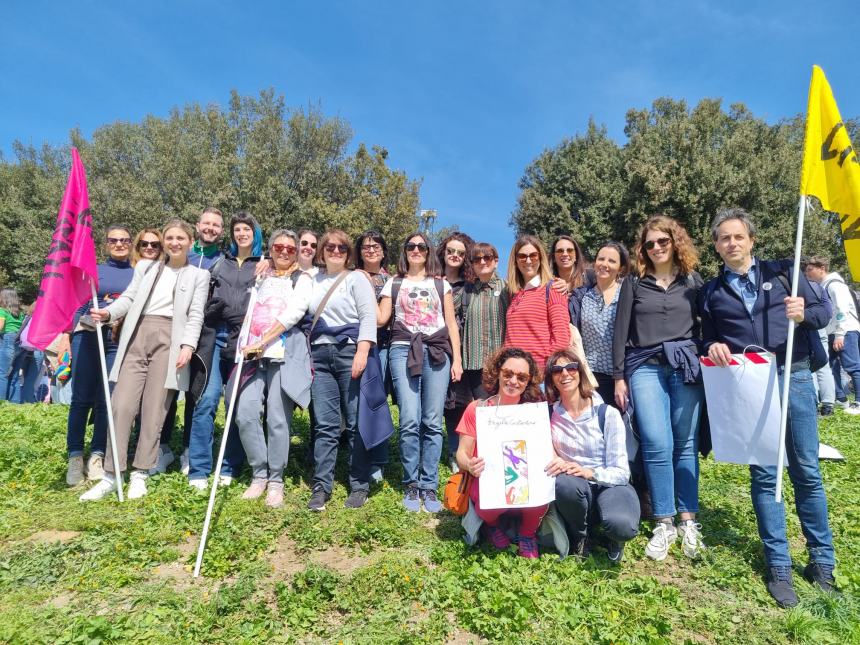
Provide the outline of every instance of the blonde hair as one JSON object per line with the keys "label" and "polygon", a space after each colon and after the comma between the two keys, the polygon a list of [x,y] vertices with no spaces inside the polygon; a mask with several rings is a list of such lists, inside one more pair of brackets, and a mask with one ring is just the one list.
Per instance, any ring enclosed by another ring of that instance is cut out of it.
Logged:
{"label": "blonde hair", "polygon": [[[163,239],[161,231],[159,229],[151,227],[147,227],[138,232],[135,236],[132,245],[132,251],[130,264],[133,268],[142,258],[138,247],[144,235],[149,234],[154,235],[158,238],[158,242],[162,244],[162,248],[160,252],[160,256],[163,256]],[[160,257],[155,259],[157,260],[161,258]]]}
{"label": "blonde hair", "polygon": [[530,245],[534,246],[538,253],[540,262],[538,272],[540,279],[540,286],[544,286],[549,283],[552,279],[548,257],[545,249],[541,241],[536,236],[530,235],[522,235],[516,241],[510,253],[509,258],[507,276],[507,281],[510,292],[513,296],[525,287],[525,281],[521,273],[518,268],[516,256],[520,249],[526,245]]}

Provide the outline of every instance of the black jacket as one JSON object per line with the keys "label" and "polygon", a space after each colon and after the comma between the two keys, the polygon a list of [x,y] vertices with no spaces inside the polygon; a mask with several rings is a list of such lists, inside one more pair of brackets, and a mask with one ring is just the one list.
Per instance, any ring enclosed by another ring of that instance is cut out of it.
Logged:
{"label": "black jacket", "polygon": [[221,361],[234,361],[238,338],[250,299],[250,290],[255,281],[255,269],[261,257],[248,257],[240,266],[235,257],[227,257],[213,270],[211,296],[206,308],[204,326],[216,330],[222,325],[226,326],[229,334],[227,344],[221,354]]}

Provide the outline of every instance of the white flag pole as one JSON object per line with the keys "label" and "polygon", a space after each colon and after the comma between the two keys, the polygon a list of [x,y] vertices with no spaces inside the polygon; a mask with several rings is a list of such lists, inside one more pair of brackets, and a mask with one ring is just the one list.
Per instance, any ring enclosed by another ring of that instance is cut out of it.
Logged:
{"label": "white flag pole", "polygon": [[[783,386],[781,400],[780,432],[779,439],[777,466],[777,476],[775,492],[775,500],[778,504],[782,499],[782,487],[784,470],[785,450],[792,360],[793,356],[794,334],[796,325],[794,320],[789,320],[785,357]],[[798,291],[804,222],[808,198],[802,194],[799,201],[791,293],[791,297],[796,297]]]}
{"label": "white flag pole", "polygon": [[[112,459],[113,463],[116,482],[117,495],[120,502],[124,502],[123,491],[123,478],[119,463],[110,390],[107,371],[104,341],[102,334],[102,321],[96,321],[96,333],[99,350],[99,354],[109,430],[109,437],[111,444]],[[94,281],[90,278],[93,308],[99,309],[97,294]]]}
{"label": "white flag pole", "polygon": [[235,404],[241,379],[244,362],[244,354],[241,350],[243,344],[247,338],[251,316],[257,297],[257,290],[255,286],[251,291],[248,307],[237,342],[236,351],[236,357],[237,365],[233,385],[230,395],[226,418],[213,479],[211,486],[208,505],[193,573],[194,578],[199,577],[202,560],[206,544],[213,510],[229,433],[234,413]]}

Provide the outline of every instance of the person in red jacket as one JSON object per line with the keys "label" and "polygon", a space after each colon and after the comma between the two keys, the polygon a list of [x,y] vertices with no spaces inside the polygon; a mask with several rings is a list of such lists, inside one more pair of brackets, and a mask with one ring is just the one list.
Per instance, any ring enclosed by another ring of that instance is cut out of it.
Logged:
{"label": "person in red jacket", "polygon": [[548,358],[554,352],[570,346],[570,322],[566,296],[551,288],[552,275],[545,248],[536,236],[524,235],[519,237],[513,247],[509,258],[507,283],[512,297],[506,315],[506,329],[504,347],[519,347],[532,355],[542,371]]}

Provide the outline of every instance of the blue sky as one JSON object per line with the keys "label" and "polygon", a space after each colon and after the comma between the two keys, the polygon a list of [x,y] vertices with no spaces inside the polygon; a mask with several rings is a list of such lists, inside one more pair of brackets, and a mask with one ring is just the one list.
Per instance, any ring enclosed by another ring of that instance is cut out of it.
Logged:
{"label": "blue sky", "polygon": [[147,114],[166,115],[171,107],[192,102],[226,104],[232,88],[247,95],[272,86],[293,107],[318,102],[325,113],[349,120],[356,140],[387,147],[391,164],[422,180],[421,207],[438,209],[440,226],[453,224],[506,250],[512,235],[507,223],[518,193],[517,183],[526,165],[544,149],[585,129],[590,116],[607,126],[611,135],[622,142],[625,111],[648,106],[659,96],[683,98],[692,104],[704,97],[723,97],[725,104],[742,101],[756,114],[772,122],[804,111],[812,63],[823,66],[844,116],[860,116],[857,37],[860,32],[859,2],[641,1],[607,2],[557,1],[313,2],[210,2],[7,2],[0,12],[0,148],[9,159],[12,141],[66,143],[69,130],[78,125],[87,136],[99,125],[116,120],[137,121]]}

